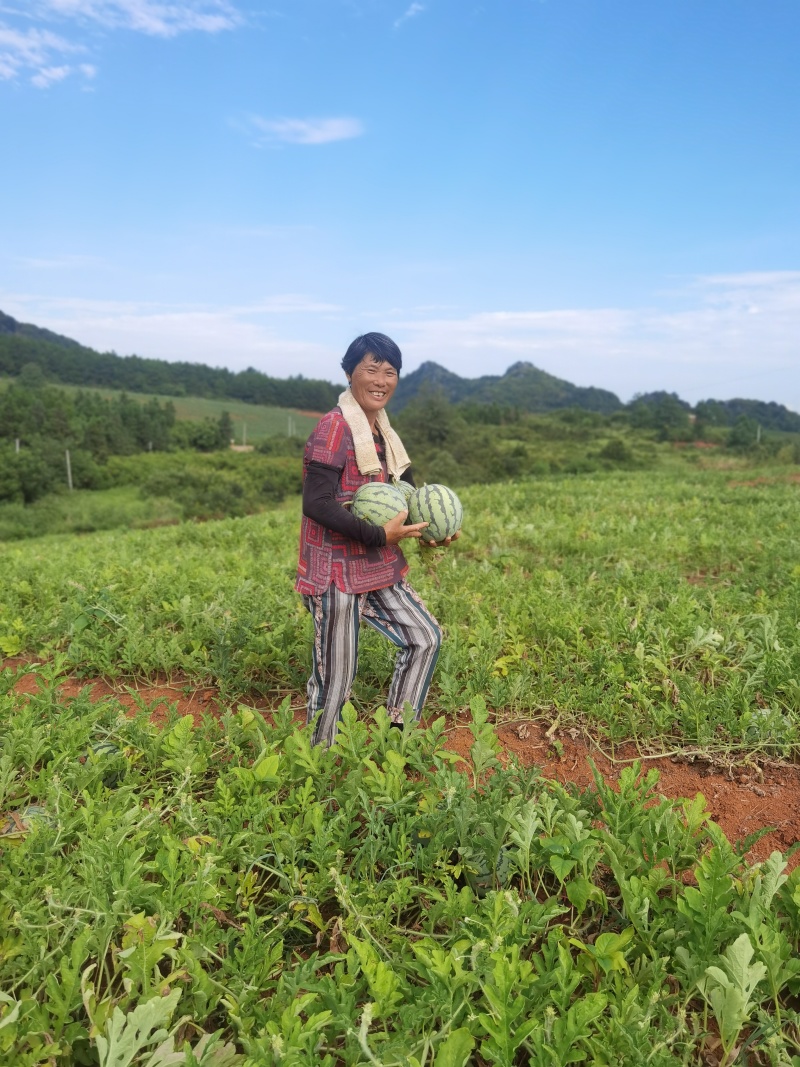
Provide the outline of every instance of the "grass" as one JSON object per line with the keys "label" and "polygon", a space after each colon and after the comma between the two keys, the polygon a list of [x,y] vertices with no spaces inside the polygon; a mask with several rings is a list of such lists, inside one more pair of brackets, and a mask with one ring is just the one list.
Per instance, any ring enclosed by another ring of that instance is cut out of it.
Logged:
{"label": "grass", "polygon": [[[160,404],[173,403],[178,420],[201,420],[205,418],[217,419],[226,410],[233,419],[236,443],[241,445],[245,426],[247,443],[255,444],[266,438],[278,435],[287,436],[291,428],[294,436],[306,438],[318,420],[315,416],[302,414],[294,410],[246,403],[233,399],[217,399],[194,397],[175,397],[155,394],[127,393],[131,399],[141,403],[155,398]],[[95,387],[80,387],[52,382],[55,388],[74,393],[81,389],[86,392],[94,392],[105,398],[114,398],[122,391]],[[0,388],[5,388],[14,379],[0,378]]]}
{"label": "grass", "polygon": [[143,498],[137,486],[124,486],[101,491],[76,490],[71,493],[51,494],[30,505],[0,503],[0,542],[54,534],[80,534],[123,527],[141,527],[162,525],[179,521],[182,516],[182,508],[173,500],[149,497]]}
{"label": "grass", "polygon": [[[515,485],[477,486],[464,490],[464,537],[448,551],[424,555],[414,546],[409,553],[414,583],[447,631],[431,697],[431,710],[452,714],[482,696],[499,715],[539,716],[586,724],[613,745],[632,739],[653,747],[682,745],[788,754],[799,746],[800,659],[795,622],[800,615],[800,503],[795,485],[783,480],[748,486],[731,480],[731,472],[697,470],[545,478]],[[284,504],[248,518],[157,530],[98,533],[80,540],[56,537],[0,548],[4,585],[0,598],[0,648],[52,655],[60,650],[77,670],[124,677],[177,671],[219,684],[229,696],[283,686],[302,691],[306,669],[309,619],[292,590],[300,503],[293,497]],[[355,698],[366,709],[380,703],[392,668],[390,647],[367,633]]]}
{"label": "grass", "polygon": [[[779,852],[751,867],[711,820],[702,797],[675,803],[658,796],[658,772],[627,766],[615,787],[565,788],[512,761],[504,767],[492,723],[508,714],[580,723],[611,745],[633,737],[639,744],[785,756],[797,753],[800,698],[800,501],[791,468],[749,472],[683,467],[471,487],[464,491],[464,536],[446,552],[409,551],[413,583],[445,626],[446,637],[423,729],[393,730],[381,708],[392,664],[389,646],[369,632],[362,641],[360,677],[333,749],[312,748],[290,709],[301,697],[309,661],[310,619],[292,589],[299,518],[297,497],[256,516],[165,528],[52,536],[0,547],[0,651],[41,655],[39,690],[22,696],[25,668],[0,673],[0,1057],[11,1066],[149,1067],[560,1067],[567,1063],[669,1067],[795,1067],[800,1061],[800,868],[790,875]],[[66,673],[133,679],[163,672],[218,684],[224,715],[197,723],[174,712],[157,728],[145,703],[133,717],[113,698],[64,697],[58,683]],[[472,732],[471,775],[456,770],[440,713],[460,716]],[[248,706],[249,694],[289,694],[270,720]]]}
{"label": "grass", "polygon": [[362,1067],[555,1067],[575,1063],[700,1067],[710,1063],[793,1064],[800,1037],[793,993],[800,971],[800,871],[787,876],[781,854],[751,869],[710,819],[702,798],[675,803],[657,796],[657,772],[628,767],[615,790],[598,781],[596,791],[569,790],[513,763],[500,767],[484,702],[472,701],[473,763],[481,768],[477,785],[456,770],[444,743],[444,720],[404,734],[379,710],[368,728],[348,705],[335,748],[309,748],[309,730],[297,728],[286,701],[271,724],[244,706],[196,727],[190,716],[153,727],[146,708],[129,718],[112,698],[93,705],[86,691],[67,701],[58,696],[60,661],[43,670],[40,692],[20,698],[13,671],[0,676],[0,808],[7,813],[0,842],[0,1051],[7,1066],[159,1067]]}

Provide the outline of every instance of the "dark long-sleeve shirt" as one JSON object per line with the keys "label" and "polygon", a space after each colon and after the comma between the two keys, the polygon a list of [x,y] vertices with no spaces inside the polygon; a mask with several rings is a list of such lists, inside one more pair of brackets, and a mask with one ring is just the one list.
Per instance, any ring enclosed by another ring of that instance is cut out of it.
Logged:
{"label": "dark long-sleeve shirt", "polygon": [[[357,518],[336,501],[336,491],[341,472],[337,468],[312,460],[307,466],[303,490],[303,514],[328,528],[362,543],[369,547],[383,547],[387,543],[384,528]],[[411,485],[416,486],[410,468],[401,475],[401,479]]]}

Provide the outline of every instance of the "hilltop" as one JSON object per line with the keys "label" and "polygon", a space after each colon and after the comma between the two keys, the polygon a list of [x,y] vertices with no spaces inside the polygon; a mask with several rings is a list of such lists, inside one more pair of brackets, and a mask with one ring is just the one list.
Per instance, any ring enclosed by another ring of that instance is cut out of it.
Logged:
{"label": "hilltop", "polygon": [[58,333],[30,324],[21,323],[12,317],[0,311],[0,337],[4,336],[13,335],[35,341],[40,341],[68,348],[81,348],[79,342]]}
{"label": "hilltop", "polygon": [[435,392],[443,396],[451,403],[466,402],[512,405],[529,412],[542,412],[568,407],[575,407],[610,415],[624,406],[614,393],[600,388],[580,387],[541,370],[529,362],[518,362],[509,367],[503,375],[490,375],[472,379],[463,378],[433,362],[424,362],[415,372],[401,378],[393,402],[393,409],[400,410],[421,394]]}
{"label": "hilltop", "polygon": [[[320,412],[330,409],[336,402],[341,386],[322,380],[293,376],[277,379],[251,367],[239,372],[187,361],[175,362],[107,352],[101,353],[73,339],[35,325],[22,323],[0,310],[0,376],[18,377],[26,365],[35,363],[48,381],[60,384],[116,390],[167,397],[194,397]],[[625,409],[639,426],[674,426],[690,417],[710,426],[730,426],[740,419],[746,419],[765,430],[800,433],[800,416],[779,403],[742,399],[700,401],[694,408],[675,394],[661,390],[637,397],[625,405],[614,392],[601,388],[577,386],[523,361],[514,363],[502,374],[467,379],[429,360],[414,371],[402,376],[389,410],[399,412],[417,400],[435,396],[451,404],[489,406],[535,414],[573,407],[608,416]]]}
{"label": "hilltop", "polygon": [[36,363],[49,381],[67,385],[91,386],[172,397],[191,396],[210,398],[231,398],[254,404],[318,411],[328,410],[335,403],[340,390],[329,382],[305,378],[301,375],[278,380],[251,368],[238,372],[191,362],[171,362],[132,355],[120,356],[112,352],[101,353],[74,340],[30,324],[21,323],[0,311],[0,375],[18,376],[26,364]]}

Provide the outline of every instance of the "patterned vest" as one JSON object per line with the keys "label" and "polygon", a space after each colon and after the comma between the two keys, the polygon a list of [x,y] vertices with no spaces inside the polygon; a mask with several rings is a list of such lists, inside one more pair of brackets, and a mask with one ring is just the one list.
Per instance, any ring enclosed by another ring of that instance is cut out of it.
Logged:
{"label": "patterned vest", "polygon": [[[390,586],[400,582],[409,569],[399,546],[370,547],[327,528],[303,515],[301,529],[299,558],[295,590],[302,594],[311,595],[325,593],[333,581],[341,591],[358,594]],[[358,471],[351,430],[337,406],[322,418],[309,438],[305,450],[303,468],[304,480],[309,462],[317,462],[341,470],[335,498],[341,504],[350,501],[359,486],[371,481],[388,481],[386,462],[382,459],[380,475],[363,475]]]}

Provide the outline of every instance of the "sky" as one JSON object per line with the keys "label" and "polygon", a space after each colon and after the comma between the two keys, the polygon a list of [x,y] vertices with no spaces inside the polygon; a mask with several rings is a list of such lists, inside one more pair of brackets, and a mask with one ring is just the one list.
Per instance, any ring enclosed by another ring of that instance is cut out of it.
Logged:
{"label": "sky", "polygon": [[579,385],[608,388],[624,399],[660,388],[687,399],[747,397],[800,406],[800,2],[792,0],[311,0],[0,0],[0,310],[106,351],[341,381],[340,359],[353,336],[373,329],[388,333],[402,346],[405,373],[430,359],[465,377],[500,374],[520,359]]}

